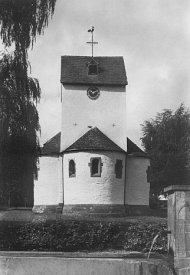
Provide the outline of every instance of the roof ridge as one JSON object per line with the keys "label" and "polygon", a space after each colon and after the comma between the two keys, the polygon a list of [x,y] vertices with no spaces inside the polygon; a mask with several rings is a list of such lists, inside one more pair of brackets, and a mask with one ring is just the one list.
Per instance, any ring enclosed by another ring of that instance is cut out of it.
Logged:
{"label": "roof ridge", "polygon": [[[61,59],[63,57],[81,57],[88,58],[86,57],[92,58],[92,56],[82,55],[61,55]],[[119,55],[117,56],[93,56],[93,58],[97,58],[95,57],[102,58],[100,57],[105,58],[110,58],[110,57],[114,58],[118,58],[119,57],[124,59],[123,56]]]}

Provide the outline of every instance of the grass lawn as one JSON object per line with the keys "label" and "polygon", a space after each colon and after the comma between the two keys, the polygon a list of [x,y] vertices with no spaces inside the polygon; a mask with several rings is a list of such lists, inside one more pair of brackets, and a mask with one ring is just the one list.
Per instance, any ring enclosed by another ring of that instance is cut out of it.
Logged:
{"label": "grass lawn", "polygon": [[98,216],[82,217],[84,218],[78,217],[64,216],[60,214],[35,214],[30,211],[18,210],[14,210],[10,211],[0,211],[0,251],[54,251],[65,252],[74,251],[86,251],[90,252],[95,251],[100,251],[119,250],[144,252],[145,253],[149,251],[153,239],[158,233],[159,235],[153,248],[153,252],[160,254],[165,254],[167,251],[167,235],[164,231],[167,229],[166,218],[159,216],[165,216],[158,213],[151,216],[119,217],[102,217]]}

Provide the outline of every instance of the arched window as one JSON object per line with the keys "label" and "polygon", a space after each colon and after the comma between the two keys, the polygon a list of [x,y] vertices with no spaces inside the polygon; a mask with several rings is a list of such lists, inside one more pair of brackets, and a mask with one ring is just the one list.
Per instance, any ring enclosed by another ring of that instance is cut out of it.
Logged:
{"label": "arched window", "polygon": [[91,162],[89,164],[91,173],[91,177],[100,177],[101,175],[102,166],[103,164],[101,162],[101,158],[91,158]]}
{"label": "arched window", "polygon": [[76,175],[76,169],[74,160],[70,160],[69,163],[69,177],[75,177]]}
{"label": "arched window", "polygon": [[122,164],[122,160],[117,159],[116,162],[115,166],[115,170],[116,178],[117,178],[121,179],[122,177],[122,171],[123,165]]}

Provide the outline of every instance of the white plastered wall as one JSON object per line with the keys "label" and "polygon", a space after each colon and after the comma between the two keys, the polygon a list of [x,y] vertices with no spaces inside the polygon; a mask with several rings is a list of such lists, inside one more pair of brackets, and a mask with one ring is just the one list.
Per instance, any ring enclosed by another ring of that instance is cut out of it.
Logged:
{"label": "white plastered wall", "polygon": [[43,205],[56,205],[63,202],[62,199],[62,193],[63,195],[62,186],[62,181],[61,168],[62,158],[57,156],[41,156],[39,159],[39,166],[40,168],[38,172],[38,179],[34,181],[34,206]]}
{"label": "white plastered wall", "polygon": [[[125,204],[132,205],[149,205],[149,192],[150,186],[147,182],[147,176],[146,171],[149,164],[149,159],[140,157],[127,156],[126,181],[126,188],[125,185],[125,154],[117,152],[92,152],[75,152],[75,153],[64,154],[64,165],[63,169],[64,177],[64,199],[63,196],[62,169],[62,157],[58,157],[46,156],[40,157],[40,169],[38,175],[38,180],[34,180],[34,206],[43,205],[56,205],[64,202],[65,205],[80,204],[124,204],[124,189],[125,191]],[[92,157],[100,157],[103,164],[101,177],[91,177],[89,164]],[[122,179],[117,179],[115,175],[115,167],[116,159],[121,159],[123,163]],[[68,166],[70,158],[74,160],[76,164],[76,177],[69,178]]]}
{"label": "white plastered wall", "polygon": [[[124,204],[124,193],[125,171],[125,153],[113,152],[76,152],[74,153],[69,153],[64,155],[64,205],[83,204]],[[89,164],[92,157],[100,157],[103,164],[102,169],[101,177],[91,177]],[[116,159],[121,159],[123,163],[122,179],[117,179],[115,175],[115,167]],[[76,164],[76,177],[69,177],[69,162],[72,158]]]}
{"label": "white plastered wall", "polygon": [[91,86],[72,85],[64,85],[62,93],[62,131],[63,135],[61,137],[61,151],[63,151],[79,138],[85,134],[89,130],[88,126],[97,127],[106,135],[113,141],[126,151],[127,150],[126,135],[126,96],[125,87],[111,87],[102,86],[98,87],[100,91],[100,96],[95,100],[91,100],[87,95],[87,89]]}
{"label": "white plastered wall", "polygon": [[149,165],[149,159],[147,158],[142,157],[128,156],[127,159],[126,180],[126,193],[125,191],[126,204],[131,205],[149,205],[149,195],[150,185],[147,181],[147,175],[146,171]]}

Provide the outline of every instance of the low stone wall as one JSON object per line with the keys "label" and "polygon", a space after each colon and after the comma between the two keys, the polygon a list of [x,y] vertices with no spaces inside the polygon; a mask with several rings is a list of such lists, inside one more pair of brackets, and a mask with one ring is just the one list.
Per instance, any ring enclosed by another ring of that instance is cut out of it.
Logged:
{"label": "low stone wall", "polygon": [[95,215],[110,216],[108,215],[117,216],[131,216],[136,215],[134,216],[146,215],[146,216],[151,214],[151,210],[149,206],[143,205],[111,205],[107,204],[101,205],[88,204],[68,205],[63,205],[59,204],[59,205],[37,205],[33,207],[32,211],[35,213],[61,213],[64,215],[80,216],[89,215]]}
{"label": "low stone wall", "polygon": [[130,259],[125,256],[107,253],[108,255],[99,253],[95,254],[75,253],[48,253],[40,252],[36,253],[26,252],[0,252],[0,275],[36,275],[41,274],[52,275],[91,275],[89,274],[98,275],[146,275],[152,274],[157,275],[172,275],[173,272],[166,262],[160,259]]}
{"label": "low stone wall", "polygon": [[96,205],[90,204],[92,205],[86,204],[83,204],[79,205],[64,205],[62,211],[63,215],[83,215],[81,216],[88,215],[105,215],[107,216],[112,215],[121,216],[125,215],[125,206],[123,205]]}

